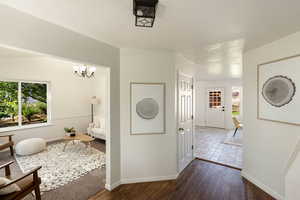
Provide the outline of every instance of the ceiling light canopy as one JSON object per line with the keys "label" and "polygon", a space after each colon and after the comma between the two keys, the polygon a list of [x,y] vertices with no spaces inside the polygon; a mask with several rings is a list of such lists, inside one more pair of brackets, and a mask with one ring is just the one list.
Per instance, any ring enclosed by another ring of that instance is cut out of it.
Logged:
{"label": "ceiling light canopy", "polygon": [[158,3],[158,0],[133,0],[133,12],[136,17],[135,24],[136,26],[141,27],[153,27],[154,21],[155,21],[156,7]]}

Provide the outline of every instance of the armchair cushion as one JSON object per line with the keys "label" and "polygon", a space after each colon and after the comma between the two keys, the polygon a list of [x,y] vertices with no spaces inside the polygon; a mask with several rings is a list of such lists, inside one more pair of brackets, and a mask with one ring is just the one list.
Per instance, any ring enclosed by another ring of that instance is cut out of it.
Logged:
{"label": "armchair cushion", "polygon": [[[11,185],[10,185],[4,188],[0,189],[0,196],[5,195],[6,195],[17,192],[21,191],[21,189],[17,184],[13,184]],[[10,179],[4,177],[0,177],[0,185],[3,185],[7,184],[11,182],[11,180],[8,180]],[[2,200],[2,197],[1,198]]]}
{"label": "armchair cushion", "polygon": [[94,123],[92,124],[94,124],[93,128],[100,128],[104,129],[105,127],[105,119],[101,117],[97,116],[95,116],[94,119]]}
{"label": "armchair cushion", "polygon": [[100,128],[101,126],[101,125],[100,121],[96,119],[94,123],[93,129],[94,128]]}
{"label": "armchair cushion", "polygon": [[101,128],[93,128],[91,129],[94,133],[99,134],[105,134],[105,130]]}
{"label": "armchair cushion", "polygon": [[[22,193],[22,192],[28,190],[29,192],[30,186],[31,188],[34,184],[33,180],[33,176],[32,175],[27,177],[23,179],[22,179],[15,184],[21,189],[19,191],[3,196],[1,196],[0,200],[14,200],[16,196],[17,196]],[[41,179],[39,177],[39,183],[41,183]]]}

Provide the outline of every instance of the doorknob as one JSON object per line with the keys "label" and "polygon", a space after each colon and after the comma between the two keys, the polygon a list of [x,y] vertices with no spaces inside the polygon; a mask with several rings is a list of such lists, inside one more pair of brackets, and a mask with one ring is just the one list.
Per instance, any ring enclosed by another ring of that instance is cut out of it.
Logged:
{"label": "doorknob", "polygon": [[184,129],[185,128],[180,128],[178,129],[179,133],[179,134],[184,135],[185,134]]}

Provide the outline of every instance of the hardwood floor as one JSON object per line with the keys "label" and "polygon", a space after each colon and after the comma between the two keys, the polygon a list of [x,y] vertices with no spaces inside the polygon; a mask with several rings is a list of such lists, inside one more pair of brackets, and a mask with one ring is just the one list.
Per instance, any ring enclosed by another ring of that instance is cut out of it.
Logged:
{"label": "hardwood floor", "polygon": [[273,198],[249,182],[243,179],[240,175],[240,171],[238,170],[200,160],[194,160],[181,174],[176,181],[168,181],[145,183],[123,185],[110,192],[106,191],[102,191],[88,200],[275,200]]}

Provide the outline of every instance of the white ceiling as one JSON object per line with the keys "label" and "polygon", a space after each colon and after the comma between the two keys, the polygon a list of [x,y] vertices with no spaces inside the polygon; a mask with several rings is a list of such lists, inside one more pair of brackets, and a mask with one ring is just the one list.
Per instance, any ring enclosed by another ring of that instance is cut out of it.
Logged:
{"label": "white ceiling", "polygon": [[196,72],[196,80],[219,80],[236,79],[238,80],[242,78],[242,64],[243,58],[244,40],[240,39],[241,40],[235,40],[216,44],[207,46],[194,52],[184,51],[183,56],[189,60],[193,60],[195,64],[193,66],[194,69],[193,72]]}
{"label": "white ceiling", "polygon": [[300,30],[300,0],[294,0],[181,0],[160,0],[156,20],[153,28],[139,28],[134,25],[134,17],[132,13],[132,0],[28,0],[24,1],[16,0],[0,0],[0,2],[45,20],[99,40],[121,47],[128,47],[175,50],[196,63],[202,74],[212,76],[221,73],[223,78],[236,78],[241,72],[242,51],[259,46]]}

